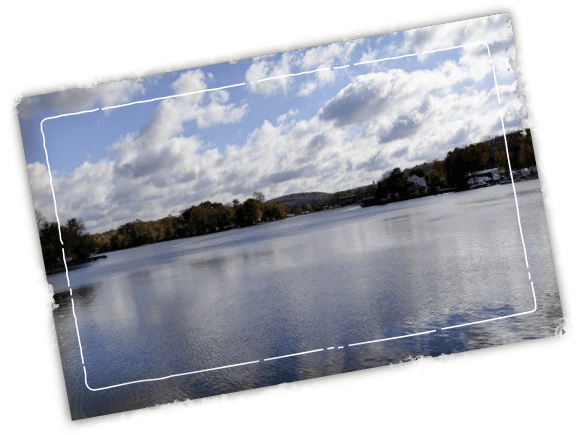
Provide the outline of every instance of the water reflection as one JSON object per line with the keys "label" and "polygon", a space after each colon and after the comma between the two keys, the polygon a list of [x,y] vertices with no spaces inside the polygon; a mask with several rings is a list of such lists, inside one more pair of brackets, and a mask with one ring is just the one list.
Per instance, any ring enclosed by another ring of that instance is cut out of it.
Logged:
{"label": "water reflection", "polygon": [[[70,273],[88,378],[92,388],[259,360],[254,364],[96,392],[86,390],[68,290],[63,274],[49,277],[57,291],[55,317],[72,415],[76,418],[252,388],[399,362],[420,355],[440,355],[551,335],[562,317],[538,181],[519,184],[520,206],[530,268],[537,292],[539,310],[534,314],[448,330],[440,328],[527,311],[534,305],[520,238],[511,186],[499,186],[465,193],[426,198],[379,207],[333,210],[240,230],[151,245],[110,254],[108,259]],[[347,345],[436,329],[436,333],[351,347]],[[321,348],[325,350],[315,353],[269,361],[263,359]]]}

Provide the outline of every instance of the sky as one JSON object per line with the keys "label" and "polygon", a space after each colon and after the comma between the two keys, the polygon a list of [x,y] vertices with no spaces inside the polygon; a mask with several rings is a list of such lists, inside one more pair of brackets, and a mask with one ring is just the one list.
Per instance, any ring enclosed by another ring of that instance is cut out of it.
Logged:
{"label": "sky", "polygon": [[[129,220],[157,220],[204,201],[229,202],[236,198],[242,201],[260,190],[268,198],[304,191],[334,192],[369,184],[394,167],[405,168],[444,157],[452,149],[502,134],[501,110],[506,132],[520,127],[523,102],[516,94],[516,77],[510,62],[516,56],[509,15],[503,14],[259,57],[100,85],[90,89],[75,89],[23,98],[17,107],[34,206],[50,221],[56,221],[50,178],[53,185],[60,223],[74,216],[83,221],[90,233],[112,230]],[[44,119],[94,109],[87,113]]]}

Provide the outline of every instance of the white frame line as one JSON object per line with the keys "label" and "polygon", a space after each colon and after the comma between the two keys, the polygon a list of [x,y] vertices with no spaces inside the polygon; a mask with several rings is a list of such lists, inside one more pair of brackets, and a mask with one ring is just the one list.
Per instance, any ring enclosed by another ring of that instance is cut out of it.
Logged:
{"label": "white frame line", "polygon": [[264,79],[259,79],[255,82],[261,82],[278,79],[297,76],[314,73],[316,72],[330,70],[329,66],[328,68],[322,68],[314,70],[301,72],[299,73],[295,73],[278,76],[263,78]]}
{"label": "white frame line", "polygon": [[[145,100],[137,101],[124,104],[48,117],[44,118],[40,124],[51,189],[57,221],[65,268],[72,306],[84,376],[85,384],[90,391],[99,391],[133,384],[158,381],[172,378],[247,365],[268,361],[314,353],[323,351],[325,348],[318,349],[257,360],[218,367],[187,372],[160,377],[127,382],[99,388],[93,388],[88,385],[86,369],[72,291],[70,284],[63,240],[62,241],[56,200],[43,127],[43,123],[47,120],[76,115],[146,103],[219,90],[241,86],[247,83],[238,84]],[[507,141],[502,111],[499,107],[502,130],[512,185],[519,227],[527,270],[529,269],[525,243],[522,230],[516,190],[507,145]],[[528,271],[534,302],[534,310],[472,322],[464,323],[442,328],[439,330],[446,330],[534,313],[537,309],[537,304],[534,286]],[[350,347],[417,336],[430,334],[438,331],[438,329],[416,333],[350,344],[346,345]],[[439,52],[481,44],[486,46],[490,61],[491,57],[489,46],[484,42],[478,42],[458,46],[426,51],[421,54],[427,54]],[[320,68],[315,70],[256,80],[259,82],[288,77],[314,73],[321,71],[328,70],[332,68]],[[354,63],[353,66],[399,59],[419,55],[415,53],[401,56]],[[501,105],[498,86],[493,61],[491,61],[496,91],[499,105]],[[351,65],[339,66],[331,69],[343,69]],[[337,347],[342,350],[345,345]],[[330,347],[326,350],[334,349]]]}
{"label": "white frame line", "polygon": [[493,75],[494,77],[495,87],[496,91],[498,100],[498,104],[501,105],[501,103],[499,91],[497,83],[496,73],[495,72],[495,68],[492,62]]}
{"label": "white frame line", "polygon": [[320,348],[320,349],[311,350],[309,351],[301,352],[290,354],[275,357],[267,358],[263,359],[263,361],[267,361],[296,356],[318,352],[320,352],[324,350],[324,348]]}
{"label": "white frame line", "polygon": [[64,247],[62,247],[62,253],[65,269],[67,282],[68,286],[70,289],[70,295],[72,296],[71,288],[68,274],[68,270],[66,258],[64,250]]}
{"label": "white frame line", "polygon": [[88,385],[87,380],[87,375],[85,365],[83,366],[85,383],[87,388],[92,391],[98,391],[132,384],[148,382],[152,382],[162,380],[183,376],[224,369],[240,366],[248,365],[257,363],[261,362],[258,360],[246,362],[206,369],[176,374],[166,376],[157,378],[146,379],[135,381],[127,382],[105,387],[97,388],[92,388]]}
{"label": "white frame line", "polygon": [[418,333],[410,334],[399,336],[393,337],[374,340],[349,344],[348,343],[348,347],[356,346],[373,343],[392,340],[405,338],[422,335],[433,333],[437,331],[436,328],[435,330],[431,330]]}
{"label": "white frame line", "polygon": [[413,53],[415,54],[411,54],[394,57],[384,58],[375,60],[365,61],[352,64],[355,65],[353,66],[380,62],[390,60],[395,60],[403,58],[417,56],[417,53]]}
{"label": "white frame line", "polygon": [[[81,341],[77,319],[76,312],[75,314],[74,300],[73,296],[71,296],[72,306],[72,312],[73,312],[76,329],[77,336],[80,349],[80,354],[82,362],[82,366],[83,366],[85,371],[85,365],[82,348]],[[70,294],[71,292],[71,287],[70,289]]]}
{"label": "white frame line", "polygon": [[441,328],[442,330],[446,330],[460,327],[472,325],[502,319],[534,313],[537,309],[537,303],[533,283],[532,281],[530,282],[532,290],[534,302],[534,309],[529,311],[503,316],[493,318],[480,321],[471,322],[463,324],[456,325],[448,327]]}
{"label": "white frame line", "polygon": [[487,48],[488,54],[489,59],[491,59],[490,49],[487,43],[483,42],[474,42],[476,43],[471,43],[452,47],[439,49],[431,50],[423,52],[422,54],[427,54],[440,52],[458,48],[462,48],[480,44],[483,44]]}
{"label": "white frame line", "polygon": [[94,110],[89,110],[59,115],[45,118],[41,121],[40,126],[41,131],[43,140],[43,146],[45,153],[46,161],[48,169],[50,181],[50,185],[52,193],[54,205],[55,213],[57,221],[59,237],[61,243],[63,246],[63,242],[60,227],[60,223],[57,210],[56,198],[53,186],[52,176],[49,161],[48,154],[46,146],[45,135],[43,129],[43,123],[49,119],[53,119],[70,116],[93,112],[94,112],[100,109],[92,109]]}
{"label": "white frame line", "polygon": [[247,83],[240,83],[238,84],[231,85],[215,88],[213,88],[196,91],[180,94],[169,96],[155,98],[146,100],[142,100],[124,104],[104,107],[104,108],[93,110],[106,110],[123,107],[139,104],[149,103],[150,102],[163,100],[180,97],[215,91],[230,88],[242,86]]}
{"label": "white frame line", "polygon": [[527,269],[529,269],[528,261],[525,243],[523,235],[519,210],[516,190],[515,189],[513,174],[511,167],[511,165],[507,143],[503,118],[503,115],[500,107],[499,109],[501,122],[502,126],[502,130],[504,134],[505,148],[508,162],[508,166],[514,194],[514,198],[516,206],[517,216],[519,227],[522,244],[524,253],[525,261]]}

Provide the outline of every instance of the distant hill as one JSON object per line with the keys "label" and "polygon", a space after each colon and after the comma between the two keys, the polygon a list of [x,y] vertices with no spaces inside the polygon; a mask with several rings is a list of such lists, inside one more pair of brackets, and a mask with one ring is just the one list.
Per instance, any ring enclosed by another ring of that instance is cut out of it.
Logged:
{"label": "distant hill", "polygon": [[278,202],[288,207],[292,207],[297,205],[301,206],[307,204],[313,206],[327,202],[331,198],[332,194],[327,193],[323,192],[304,192],[302,193],[298,193],[290,194],[270,199],[265,202],[271,204],[271,203]]}

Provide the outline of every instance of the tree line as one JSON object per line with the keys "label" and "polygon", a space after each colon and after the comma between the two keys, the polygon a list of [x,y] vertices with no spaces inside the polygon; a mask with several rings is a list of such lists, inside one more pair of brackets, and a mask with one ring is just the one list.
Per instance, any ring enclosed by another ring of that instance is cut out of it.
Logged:
{"label": "tree line", "polygon": [[463,190],[467,188],[467,175],[478,171],[495,168],[508,177],[510,176],[508,161],[508,152],[512,170],[517,170],[531,167],[536,165],[530,130],[526,128],[525,132],[512,132],[506,135],[508,147],[506,152],[503,135],[461,148],[456,148],[448,152],[445,159],[428,162],[403,170],[398,167],[384,173],[380,179],[375,184],[375,197],[381,200],[392,196],[398,198],[409,197],[409,190],[411,186],[408,177],[414,175],[424,178],[432,194],[445,189]]}
{"label": "tree line", "polygon": [[[435,160],[431,163],[425,163],[403,171],[399,168],[386,172],[377,183],[373,182],[376,192],[374,197],[378,199],[387,198],[390,194],[401,197],[407,195],[409,187],[408,177],[413,174],[425,178],[432,194],[442,189],[454,189],[461,190],[467,187],[466,175],[475,172],[487,169],[497,168],[500,174],[510,176],[510,171],[503,137],[499,136],[489,140],[449,151],[444,160]],[[528,118],[528,110],[524,97],[524,87],[522,79],[522,69],[517,56],[509,60],[510,69],[516,76],[516,86],[514,93],[523,103],[518,112],[522,118],[517,131],[506,134],[507,146],[511,167],[514,171],[535,166],[536,162]]]}
{"label": "tree line", "polygon": [[260,192],[254,192],[253,197],[241,202],[236,198],[230,203],[224,203],[205,201],[182,210],[178,216],[169,216],[160,220],[144,222],[137,220],[123,224],[116,229],[102,234],[96,234],[91,236],[97,247],[99,253],[134,247],[146,244],[181,238],[197,236],[253,225],[263,222],[268,222],[286,218],[291,210],[279,202],[265,203],[265,196]]}
{"label": "tree line", "polygon": [[[121,225],[116,229],[100,234],[88,234],[82,221],[76,218],[69,219],[66,225],[59,226],[54,222],[49,223],[42,214],[35,210],[45,269],[47,273],[62,271],[65,267],[62,248],[63,246],[68,267],[79,265],[96,258],[96,254],[174,239],[190,237],[254,225],[262,221],[272,221],[286,218],[290,210],[280,202],[266,203],[263,193],[255,192],[253,197],[241,202],[235,198],[231,204],[206,201],[182,210],[179,216],[169,216],[160,220],[144,222],[138,219]],[[62,245],[58,235],[61,228]]]}

